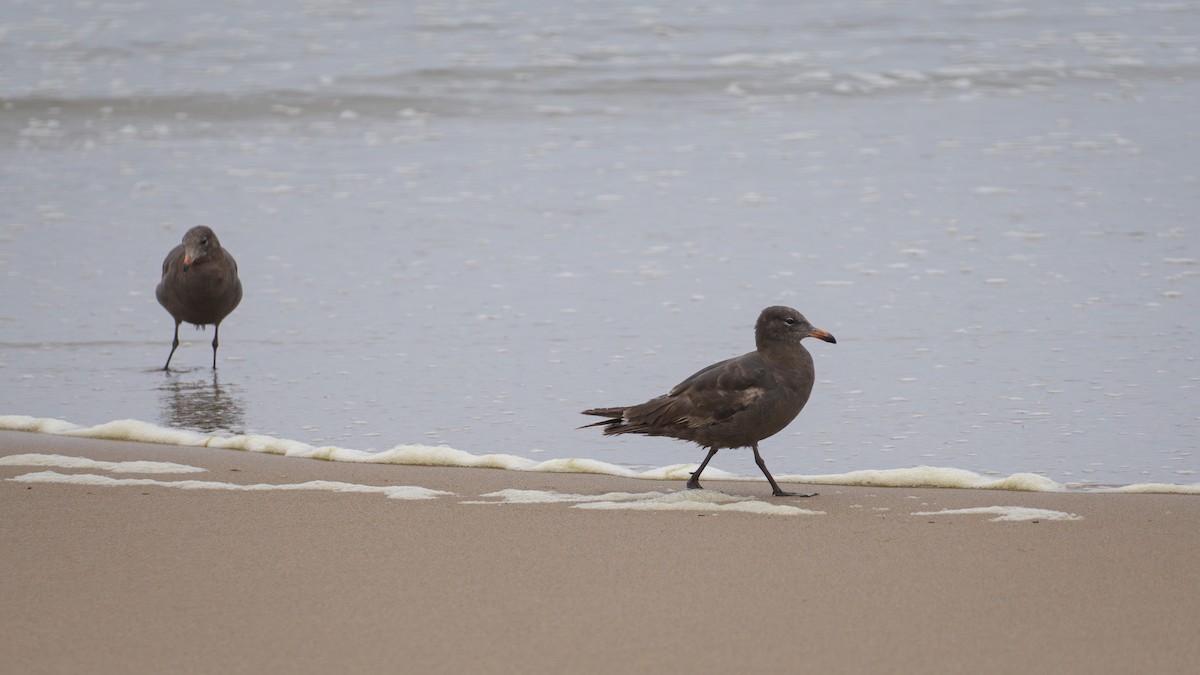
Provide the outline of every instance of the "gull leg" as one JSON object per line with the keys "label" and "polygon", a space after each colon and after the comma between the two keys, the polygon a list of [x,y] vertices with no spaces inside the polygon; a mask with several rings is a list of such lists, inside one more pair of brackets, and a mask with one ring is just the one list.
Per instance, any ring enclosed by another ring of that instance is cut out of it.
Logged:
{"label": "gull leg", "polygon": [[181,322],[177,319],[175,323],[173,342],[172,343],[172,347],[167,360],[163,368],[164,371],[169,370],[169,364],[173,355],[179,344],[178,333],[179,327]]}
{"label": "gull leg", "polygon": [[212,342],[213,356],[213,362],[212,366],[214,370],[216,370],[217,364],[217,351],[218,345],[219,323],[214,325],[214,338]]}
{"label": "gull leg", "polygon": [[816,496],[817,493],[802,493],[788,492],[781,489],[767,468],[765,463],[760,454],[756,444],[751,445],[756,463],[766,477],[773,489],[773,496],[784,496],[807,497]]}
{"label": "gull leg", "polygon": [[702,487],[698,481],[699,477],[709,462],[717,452],[717,448],[711,448],[709,452],[696,471],[692,473],[687,483],[687,489],[702,489]]}

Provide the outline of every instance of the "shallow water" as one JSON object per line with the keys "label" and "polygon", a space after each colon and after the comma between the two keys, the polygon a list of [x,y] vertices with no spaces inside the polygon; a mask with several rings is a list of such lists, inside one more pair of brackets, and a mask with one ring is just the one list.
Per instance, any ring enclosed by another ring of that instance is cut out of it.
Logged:
{"label": "shallow water", "polygon": [[[711,362],[749,350],[756,313],[770,303],[794,305],[839,342],[811,344],[819,373],[813,398],[796,423],[761,446],[774,474],[817,474],[936,464],[995,476],[1034,471],[1058,481],[1195,483],[1197,469],[1198,206],[1200,7],[1189,3],[842,3],[835,8],[787,3],[644,4],[614,10],[609,3],[310,3],[7,3],[0,19],[0,413],[55,417],[86,425],[127,418],[210,432],[255,433],[364,450],[418,443],[541,459],[571,457],[642,467],[699,461],[700,449],[667,439],[601,437],[577,411],[587,407],[641,402]],[[170,374],[159,371],[169,349],[172,322],[153,297],[162,258],[189,226],[211,225],[240,264],[246,299],[222,326],[219,373],[209,370],[211,333],[184,328]],[[747,476],[758,473],[746,450],[722,451],[711,466]]]}

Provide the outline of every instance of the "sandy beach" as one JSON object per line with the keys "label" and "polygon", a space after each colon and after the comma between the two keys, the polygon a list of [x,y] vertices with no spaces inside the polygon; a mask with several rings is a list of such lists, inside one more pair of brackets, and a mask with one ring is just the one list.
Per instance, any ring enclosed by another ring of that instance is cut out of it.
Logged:
{"label": "sandy beach", "polygon": [[[566,504],[465,504],[506,488],[590,495],[612,492],[678,491],[683,484],[591,475],[334,463],[244,452],[0,432],[0,456],[27,454],[70,456],[110,462],[169,461],[206,470],[185,475],[129,474],[100,469],[56,468],[58,474],[279,485],[318,480],[373,486],[414,486],[453,493],[423,500],[317,490],[178,489],[156,484],[58,484],[10,480],[48,468],[0,465],[2,527],[0,650],[11,673],[636,672],[1012,673],[1191,672],[1200,657],[1195,608],[1199,600],[1200,501],[1191,496],[1033,493],[973,490],[819,487],[820,496],[805,500],[771,499],[766,483],[706,481],[706,488],[824,512],[815,516],[693,511],[586,510]],[[1034,519],[995,522],[996,514],[937,512],[994,505],[1036,508],[1077,516],[1070,520]]]}
{"label": "sandy beach", "polygon": [[[77,1],[2,3],[0,11],[0,675],[721,673],[1119,675],[1200,674],[1200,230],[1199,226],[1200,2],[614,2]],[[760,345],[756,317],[774,305],[793,308],[837,343],[807,333],[813,371],[797,351],[726,374],[744,393],[660,418],[693,422],[692,442],[635,435],[624,411]],[[229,256],[217,276],[191,246],[187,274],[239,279],[245,291],[205,299],[169,269],[160,304],[164,260],[194,226],[209,227]],[[703,490],[685,491],[687,475],[719,437],[763,440],[759,452],[723,449],[703,471]],[[772,498],[763,466],[783,488],[819,496]]]}

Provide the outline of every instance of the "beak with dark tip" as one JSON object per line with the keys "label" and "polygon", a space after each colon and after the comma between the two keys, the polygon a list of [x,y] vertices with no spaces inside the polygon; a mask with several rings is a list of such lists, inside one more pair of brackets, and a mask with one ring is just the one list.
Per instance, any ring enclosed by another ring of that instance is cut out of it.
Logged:
{"label": "beak with dark tip", "polygon": [[818,328],[813,328],[808,336],[820,339],[829,343],[836,344],[836,340],[833,335],[826,331]]}
{"label": "beak with dark tip", "polygon": [[196,262],[204,257],[207,253],[204,247],[193,242],[185,242],[185,248],[183,258],[183,266],[185,271],[196,264]]}

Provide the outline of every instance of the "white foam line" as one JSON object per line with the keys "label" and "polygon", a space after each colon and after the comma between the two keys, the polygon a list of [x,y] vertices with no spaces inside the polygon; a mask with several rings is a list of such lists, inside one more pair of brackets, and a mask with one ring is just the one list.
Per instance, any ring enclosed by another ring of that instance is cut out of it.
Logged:
{"label": "white foam line", "polygon": [[765,515],[825,515],[824,511],[814,511],[792,506],[768,503],[748,497],[741,497],[710,490],[687,490],[679,492],[652,492],[638,493],[616,492],[597,495],[586,495],[534,490],[507,489],[480,496],[487,498],[494,498],[499,501],[467,501],[463,504],[536,504],[569,503],[573,508],[607,510],[674,511],[738,512]]}
{"label": "white foam line", "polygon": [[414,486],[376,486],[320,480],[294,484],[251,484],[247,485],[223,482],[190,480],[173,481],[139,478],[116,478],[95,474],[65,474],[53,471],[44,471],[22,475],[7,479],[15,482],[72,484],[108,487],[131,486],[153,486],[192,490],[269,491],[286,491],[303,490],[326,491],[345,493],[369,493],[382,494],[390,499],[411,500],[433,499],[454,493]]}
{"label": "white foam line", "polygon": [[[589,473],[655,480],[686,480],[698,464],[678,464],[640,471],[596,460],[568,458],[537,461],[510,454],[491,454],[477,455],[448,447],[406,444],[381,451],[366,451],[330,446],[314,446],[298,441],[258,434],[238,435],[225,437],[205,435],[194,431],[166,428],[138,420],[127,419],[113,421],[90,427],[82,427],[63,420],[15,415],[0,416],[0,430],[27,431],[66,436],[248,451],[302,458],[341,462],[501,469],[520,471],[560,473]],[[727,472],[710,467],[704,476],[717,480],[747,480]]]}
{"label": "white foam line", "polygon": [[561,503],[577,503],[597,501],[629,501],[641,499],[649,499],[666,495],[668,493],[658,492],[635,493],[619,492],[612,492],[599,495],[589,495],[562,493],[553,491],[529,490],[511,488],[481,495],[484,498],[493,498],[499,501],[465,501],[460,503],[469,504],[538,504]]}
{"label": "white foam line", "polygon": [[977,514],[996,515],[997,517],[988,519],[990,522],[1011,521],[1030,521],[1034,520],[1065,521],[1082,520],[1082,517],[1075,514],[1045,509],[1014,506],[990,506],[958,509],[947,509],[939,511],[914,512],[910,515],[919,516],[944,515],[966,515]]}
{"label": "white foam line", "polygon": [[[0,416],[0,430],[26,431],[80,437],[238,450],[341,462],[455,467],[493,468],[518,471],[566,473],[588,473],[651,480],[686,480],[697,467],[695,463],[677,464],[641,471],[592,459],[555,459],[538,461],[510,454],[473,454],[444,446],[398,445],[383,451],[364,451],[331,446],[314,446],[298,441],[256,434],[223,437],[207,435],[192,431],[167,428],[136,420],[118,420],[90,427],[82,427],[63,420],[16,415]],[[962,488],[1013,491],[1051,492],[1200,494],[1200,482],[1186,485],[1147,483],[1117,487],[1063,484],[1037,474],[1019,473],[1000,478],[988,477],[967,470],[942,467],[919,466],[910,468],[879,470],[866,470],[830,475],[794,475],[776,476],[779,483],[884,487],[935,488]],[[711,467],[705,471],[705,477],[715,480],[761,482],[764,478],[740,476]]]}
{"label": "white foam line", "polygon": [[1099,491],[1130,494],[1188,494],[1192,495],[1200,494],[1200,483],[1188,485],[1161,483],[1142,483],[1130,485],[1106,488]]}
{"label": "white foam line", "polygon": [[0,419],[0,429],[15,431],[37,432],[51,434],[60,434],[70,430],[79,428],[78,425],[62,420],[50,418],[38,418],[21,415],[2,415]]}
{"label": "white foam line", "polygon": [[786,505],[778,505],[760,501],[737,502],[724,504],[714,504],[690,501],[672,501],[662,500],[627,502],[594,502],[577,504],[572,508],[607,510],[674,511],[739,512],[760,515],[794,516],[801,515],[825,515],[825,511],[814,511]]}
{"label": "white foam line", "polygon": [[776,478],[781,482],[878,487],[943,488],[961,488],[1041,492],[1058,492],[1067,491],[1068,487],[1044,476],[1031,473],[1019,473],[1000,478],[991,478],[966,470],[941,467],[919,466],[907,468],[880,470],[863,470],[831,475],[788,475]]}
{"label": "white foam line", "polygon": [[117,473],[153,473],[157,474],[178,473],[194,473],[207,471],[202,468],[188,465],[166,462],[148,461],[144,460],[115,462],[98,460],[82,457],[51,454],[30,453],[0,457],[0,466],[20,466],[24,467],[37,466],[80,469],[88,469],[106,471]]}

